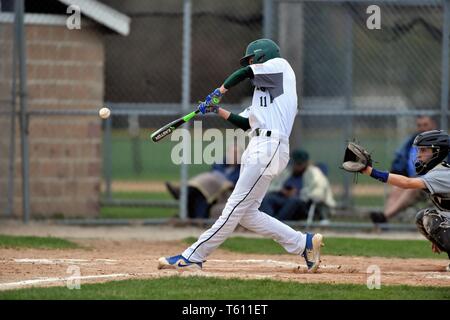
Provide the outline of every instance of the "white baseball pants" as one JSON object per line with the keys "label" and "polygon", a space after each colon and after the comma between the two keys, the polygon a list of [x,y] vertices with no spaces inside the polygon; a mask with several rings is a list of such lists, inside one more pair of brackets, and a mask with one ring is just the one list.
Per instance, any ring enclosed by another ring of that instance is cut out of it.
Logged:
{"label": "white baseball pants", "polygon": [[273,239],[286,249],[287,253],[300,254],[304,251],[306,243],[306,235],[293,229],[280,221],[258,210],[272,179],[286,168],[289,160],[289,144],[287,138],[281,138],[261,136],[256,136],[251,139],[247,148],[242,155],[240,177],[221,215],[211,228],[204,232],[197,241],[182,253],[183,257],[193,262],[201,262],[227,239],[235,229],[238,223],[244,227],[259,234]]}

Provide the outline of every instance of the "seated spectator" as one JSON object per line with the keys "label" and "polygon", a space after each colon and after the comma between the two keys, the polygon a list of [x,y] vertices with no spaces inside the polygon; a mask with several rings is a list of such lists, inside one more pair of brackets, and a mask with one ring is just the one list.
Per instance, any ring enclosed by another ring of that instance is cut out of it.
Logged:
{"label": "seated spectator", "polygon": [[[238,164],[240,157],[239,147],[235,146],[231,146],[222,164],[213,164],[211,170],[197,175],[191,178],[188,182],[188,218],[209,218],[211,206],[220,204],[224,194],[233,189],[239,177],[240,169],[240,164]],[[171,184],[170,182],[166,182],[166,186],[168,190],[175,199],[179,200],[180,194],[180,188]],[[226,202],[226,197],[224,201]]]}
{"label": "seated spectator", "polygon": [[[395,152],[395,157],[392,163],[390,172],[408,177],[415,177],[416,173],[414,165],[414,160],[416,157],[416,148],[413,147],[414,138],[420,133],[427,131],[432,130],[437,128],[436,122],[429,116],[418,116],[416,119],[416,132],[406,139],[399,149]],[[375,211],[370,213],[371,220],[375,223],[386,223],[390,219],[409,207],[420,201],[426,199],[426,194],[421,189],[403,189],[393,186],[385,202],[384,212],[379,212]]]}
{"label": "seated spectator", "polygon": [[261,205],[260,210],[280,220],[301,220],[307,218],[309,209],[313,202],[316,206],[316,214],[318,214],[320,220],[324,220],[328,218],[329,212],[336,204],[332,194],[330,185],[328,180],[320,168],[310,163],[308,153],[303,150],[295,150],[292,155],[293,162],[290,173],[286,177],[286,173],[281,174],[279,178],[275,180],[275,184],[271,188],[277,188],[277,190],[269,192],[263,200]]}

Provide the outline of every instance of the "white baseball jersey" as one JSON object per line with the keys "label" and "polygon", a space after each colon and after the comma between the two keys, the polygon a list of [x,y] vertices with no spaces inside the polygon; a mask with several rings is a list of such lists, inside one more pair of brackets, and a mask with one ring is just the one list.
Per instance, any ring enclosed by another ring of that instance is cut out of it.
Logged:
{"label": "white baseball jersey", "polygon": [[291,67],[285,59],[275,58],[261,64],[251,65],[254,75],[253,82],[255,89],[251,106],[239,114],[249,119],[250,125],[253,130],[257,128],[278,131],[279,136],[253,136],[242,156],[240,176],[222,214],[212,227],[203,233],[198,240],[182,253],[183,257],[194,262],[201,262],[231,234],[238,224],[261,235],[272,238],[285,248],[287,252],[299,255],[304,251],[306,244],[306,235],[259,210],[259,208],[273,178],[285,169],[289,160],[289,138],[297,110],[297,100],[295,76]]}
{"label": "white baseball jersey", "polygon": [[255,87],[251,106],[242,112],[240,115],[249,118],[249,122],[252,129],[260,128],[261,129],[276,130],[288,137],[290,135],[297,111],[297,103],[296,80],[294,72],[289,63],[284,58],[275,58],[261,64],[254,64],[250,65],[254,75],[252,82]]}

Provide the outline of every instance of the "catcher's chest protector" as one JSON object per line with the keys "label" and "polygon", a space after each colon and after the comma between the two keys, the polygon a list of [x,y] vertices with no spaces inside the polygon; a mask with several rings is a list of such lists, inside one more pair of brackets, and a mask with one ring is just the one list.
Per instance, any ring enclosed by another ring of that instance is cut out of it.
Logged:
{"label": "catcher's chest protector", "polygon": [[450,193],[446,194],[438,194],[430,195],[430,198],[434,205],[438,208],[443,211],[450,212]]}
{"label": "catcher's chest protector", "polygon": [[[444,211],[450,213],[450,166],[446,165],[439,165],[434,168],[428,173],[422,177],[425,181],[427,185],[427,189],[424,190],[429,195],[430,199],[433,203],[439,210]],[[428,187],[428,186],[436,191],[432,195]],[[437,175],[438,179],[432,177]]]}

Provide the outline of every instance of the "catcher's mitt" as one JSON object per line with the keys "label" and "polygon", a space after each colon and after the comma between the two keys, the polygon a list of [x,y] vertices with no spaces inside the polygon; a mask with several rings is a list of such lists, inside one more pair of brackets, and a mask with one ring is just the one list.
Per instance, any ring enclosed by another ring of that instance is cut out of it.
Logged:
{"label": "catcher's mitt", "polygon": [[353,142],[349,142],[345,151],[344,160],[342,166],[343,169],[349,172],[357,173],[362,171],[368,166],[372,166],[372,162],[371,155],[361,146]]}

